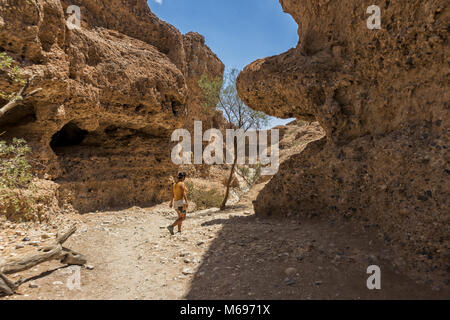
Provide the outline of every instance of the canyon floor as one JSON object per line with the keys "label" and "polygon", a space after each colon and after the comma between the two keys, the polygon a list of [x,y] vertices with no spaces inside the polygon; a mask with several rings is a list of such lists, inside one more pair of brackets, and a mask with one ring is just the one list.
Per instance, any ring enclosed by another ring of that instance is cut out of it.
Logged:
{"label": "canyon floor", "polygon": [[[313,218],[302,221],[297,219],[260,219],[253,214],[251,203],[256,191],[247,195],[237,204],[225,211],[214,209],[199,211],[190,214],[181,233],[171,236],[166,228],[175,218],[176,214],[165,204],[149,208],[132,208],[120,211],[91,213],[77,216],[78,230],[64,245],[88,256],[88,265],[79,269],[80,288],[67,286],[76,271],[58,262],[47,262],[27,271],[15,275],[12,280],[25,279],[16,295],[2,298],[7,300],[26,299],[407,299],[448,299],[450,295],[446,285],[434,286],[418,281],[413,281],[397,269],[391,259],[390,249],[372,233],[364,231],[354,223]],[[369,275],[366,270],[372,263],[381,267],[381,290],[368,290],[366,284]],[[29,244],[16,251],[34,249]]]}

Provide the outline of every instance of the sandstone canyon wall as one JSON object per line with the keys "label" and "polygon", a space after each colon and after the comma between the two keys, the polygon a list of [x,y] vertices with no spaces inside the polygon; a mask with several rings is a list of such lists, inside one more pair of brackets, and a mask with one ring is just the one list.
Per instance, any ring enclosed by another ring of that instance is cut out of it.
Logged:
{"label": "sandstone canyon wall", "polygon": [[[422,267],[427,271],[440,273],[445,276],[450,267],[449,248],[449,202],[450,196],[448,139],[449,121],[449,52],[448,48],[449,12],[448,2],[442,0],[380,1],[369,2],[353,0],[328,1],[279,0],[285,11],[291,14],[298,24],[299,42],[296,48],[280,55],[258,60],[246,67],[237,80],[240,97],[251,107],[282,118],[316,119],[325,130],[326,137],[308,145],[304,152],[293,156],[282,164],[279,172],[260,193],[254,206],[257,215],[280,216],[291,214],[302,216],[319,215],[339,215],[352,216],[366,222],[367,232],[374,226],[380,228],[386,242],[402,248],[402,259],[406,258],[411,268]],[[381,30],[369,30],[366,26],[367,19],[366,8],[375,3],[381,8]]]}
{"label": "sandstone canyon wall", "polygon": [[[62,193],[71,194],[73,205],[81,212],[111,207],[149,204],[166,199],[169,179],[177,170],[170,160],[171,134],[174,129],[188,126],[193,119],[204,120],[199,103],[197,81],[204,73],[212,77],[223,76],[224,65],[206,45],[202,36],[195,33],[182,34],[174,27],[158,19],[150,10],[145,0],[35,0],[5,0],[0,3],[0,51],[5,51],[18,62],[28,76],[35,75],[31,89],[42,88],[41,92],[7,114],[0,121],[0,132],[6,132],[2,138],[23,137],[29,142],[35,155],[44,166],[39,167],[41,173],[60,184]],[[78,5],[81,9],[81,29],[69,30],[66,26],[66,10],[69,5]],[[14,86],[2,76],[0,86],[13,91]]]}

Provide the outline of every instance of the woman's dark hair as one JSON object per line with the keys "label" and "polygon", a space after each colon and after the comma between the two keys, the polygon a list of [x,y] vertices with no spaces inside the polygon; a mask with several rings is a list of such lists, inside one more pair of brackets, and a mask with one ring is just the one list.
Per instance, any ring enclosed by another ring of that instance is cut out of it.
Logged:
{"label": "woman's dark hair", "polygon": [[184,172],[180,172],[178,175],[178,180],[181,180],[186,177],[186,173]]}

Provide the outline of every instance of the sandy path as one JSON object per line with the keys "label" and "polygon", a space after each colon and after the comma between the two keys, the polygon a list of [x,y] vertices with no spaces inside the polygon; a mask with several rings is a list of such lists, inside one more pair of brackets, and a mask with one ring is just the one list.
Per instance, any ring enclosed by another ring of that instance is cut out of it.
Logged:
{"label": "sandy path", "polygon": [[[437,291],[426,285],[414,282],[400,273],[389,259],[390,253],[387,247],[368,232],[362,232],[349,223],[320,220],[261,220],[255,217],[248,205],[244,204],[224,212],[206,211],[191,214],[182,233],[171,237],[165,228],[176,215],[163,205],[147,209],[133,208],[127,210],[83,215],[77,233],[68,241],[67,246],[87,255],[93,270],[81,269],[81,288],[70,290],[66,284],[70,274],[68,269],[56,262],[49,262],[19,275],[30,280],[21,286],[19,294],[6,299],[242,299],[356,299],[449,298],[448,290],[444,288]],[[378,264],[382,271],[382,290],[370,291],[366,286],[368,264]],[[294,268],[295,272],[290,278],[285,274],[286,268]]]}

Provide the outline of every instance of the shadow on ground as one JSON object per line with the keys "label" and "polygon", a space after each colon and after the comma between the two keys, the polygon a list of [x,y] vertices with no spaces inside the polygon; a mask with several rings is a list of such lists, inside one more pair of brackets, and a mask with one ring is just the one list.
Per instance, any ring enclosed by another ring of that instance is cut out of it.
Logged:
{"label": "shadow on ground", "polygon": [[[401,274],[386,257],[389,255],[389,246],[376,238],[375,233],[358,230],[354,225],[316,219],[304,221],[264,219],[258,219],[254,216],[232,216],[228,219],[217,219],[201,224],[202,229],[217,223],[223,226],[217,238],[213,240],[198,270],[192,280],[190,289],[184,298],[191,299],[377,299],[429,299],[449,298],[448,293],[432,291],[430,286],[419,284]],[[369,290],[366,283],[368,278],[367,267],[374,264],[381,267],[381,290]],[[292,274],[289,278],[285,272],[289,267]]]}

